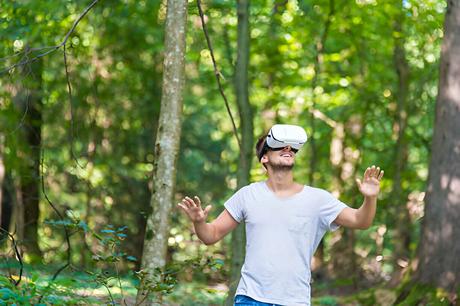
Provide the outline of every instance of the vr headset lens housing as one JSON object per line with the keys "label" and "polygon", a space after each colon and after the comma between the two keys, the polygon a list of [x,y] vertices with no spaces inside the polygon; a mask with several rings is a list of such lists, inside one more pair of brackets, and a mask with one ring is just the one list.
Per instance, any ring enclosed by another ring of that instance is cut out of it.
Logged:
{"label": "vr headset lens housing", "polygon": [[305,131],[302,127],[293,125],[289,125],[277,124],[272,127],[269,132],[267,136],[264,145],[264,149],[260,152],[259,161],[268,149],[275,150],[280,150],[288,146],[292,148],[294,152],[296,152],[301,149],[304,144],[307,140],[307,135]]}

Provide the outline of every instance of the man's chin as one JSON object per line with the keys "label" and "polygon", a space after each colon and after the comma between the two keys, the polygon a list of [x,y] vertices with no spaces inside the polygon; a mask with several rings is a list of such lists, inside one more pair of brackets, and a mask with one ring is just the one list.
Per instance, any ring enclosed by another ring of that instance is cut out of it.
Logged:
{"label": "man's chin", "polygon": [[271,168],[275,171],[289,171],[293,169],[294,165],[294,163],[290,164],[285,164],[279,163],[281,164],[270,164]]}

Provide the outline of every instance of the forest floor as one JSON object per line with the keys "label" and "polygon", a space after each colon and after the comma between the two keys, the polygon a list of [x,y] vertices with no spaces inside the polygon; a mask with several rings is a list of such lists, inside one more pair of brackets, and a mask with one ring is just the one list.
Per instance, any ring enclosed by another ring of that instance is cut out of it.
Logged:
{"label": "forest floor", "polygon": [[[19,268],[3,261],[0,265],[0,305],[9,305],[14,302],[23,305],[42,303],[46,305],[134,305],[137,291],[136,286],[138,281],[133,274],[124,274],[119,277],[114,273],[109,271],[79,271],[68,269],[60,273],[54,281],[51,281],[57,267],[26,265],[21,277]],[[392,305],[396,297],[395,291],[383,288],[375,287],[364,290],[352,290],[344,285],[341,289],[339,284],[315,283],[313,289],[312,305]],[[165,295],[159,305],[203,306],[208,305],[223,305],[228,288],[225,284],[207,284],[193,280],[186,282],[179,281],[169,294]],[[10,283],[11,278],[17,281],[21,280],[20,285],[16,286]]]}

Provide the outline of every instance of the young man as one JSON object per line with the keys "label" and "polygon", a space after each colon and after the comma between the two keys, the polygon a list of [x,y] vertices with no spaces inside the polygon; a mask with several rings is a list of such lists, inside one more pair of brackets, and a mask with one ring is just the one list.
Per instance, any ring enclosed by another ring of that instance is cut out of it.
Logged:
{"label": "young man", "polygon": [[235,299],[235,305],[310,305],[310,263],[317,246],[327,230],[334,230],[341,226],[357,229],[365,229],[370,226],[375,215],[377,198],[383,173],[378,166],[369,167],[365,170],[363,181],[357,180],[358,187],[365,200],[359,209],[351,208],[333,197],[329,192],[297,183],[293,179],[293,168],[297,152],[306,140],[305,130],[297,126],[283,125],[274,125],[268,134],[260,139],[256,146],[257,157],[267,171],[268,180],[254,183],[240,189],[224,204],[225,209],[212,223],[206,223],[206,219],[211,208],[211,204],[202,209],[200,200],[197,196],[193,198],[186,197],[178,205],[187,215],[193,223],[197,236],[207,245],[214,244],[235,228],[244,219],[246,226],[246,255]]}

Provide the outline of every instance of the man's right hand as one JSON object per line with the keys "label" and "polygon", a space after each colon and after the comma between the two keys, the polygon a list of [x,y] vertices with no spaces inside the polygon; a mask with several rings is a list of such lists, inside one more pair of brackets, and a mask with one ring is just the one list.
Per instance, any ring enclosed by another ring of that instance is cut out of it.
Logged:
{"label": "man's right hand", "polygon": [[192,199],[186,196],[186,197],[182,199],[181,203],[176,204],[186,213],[190,220],[194,223],[204,223],[212,207],[211,205],[205,206],[207,207],[203,210],[201,206],[201,201],[198,196],[196,196]]}

